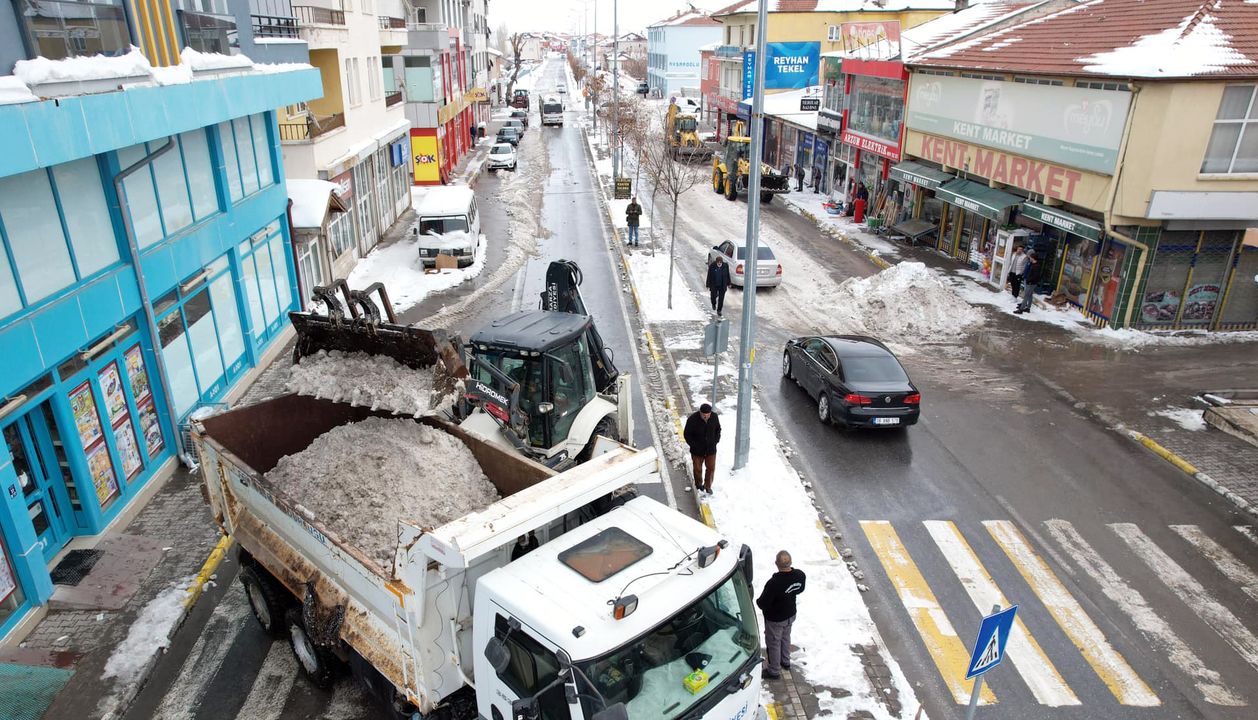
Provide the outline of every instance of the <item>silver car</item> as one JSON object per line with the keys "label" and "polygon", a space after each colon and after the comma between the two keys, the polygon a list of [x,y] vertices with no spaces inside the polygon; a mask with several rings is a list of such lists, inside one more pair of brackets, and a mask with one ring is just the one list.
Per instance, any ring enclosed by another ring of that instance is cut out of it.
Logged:
{"label": "silver car", "polygon": [[[732,284],[739,287],[745,286],[745,264],[747,248],[742,240],[732,241],[723,242],[708,251],[708,264],[711,265],[719,256],[730,268],[730,275]],[[758,244],[756,287],[776,287],[782,283],[783,268],[770,247],[764,244]]]}

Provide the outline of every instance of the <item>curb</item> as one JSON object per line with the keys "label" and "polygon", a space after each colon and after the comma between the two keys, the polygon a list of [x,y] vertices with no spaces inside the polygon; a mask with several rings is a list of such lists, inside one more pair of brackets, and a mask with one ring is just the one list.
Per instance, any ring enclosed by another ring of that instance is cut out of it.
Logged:
{"label": "curb", "polygon": [[191,584],[187,589],[188,597],[184,602],[185,611],[190,611],[203,593],[205,585],[217,571],[234,541],[231,536],[223,535],[212,550]]}

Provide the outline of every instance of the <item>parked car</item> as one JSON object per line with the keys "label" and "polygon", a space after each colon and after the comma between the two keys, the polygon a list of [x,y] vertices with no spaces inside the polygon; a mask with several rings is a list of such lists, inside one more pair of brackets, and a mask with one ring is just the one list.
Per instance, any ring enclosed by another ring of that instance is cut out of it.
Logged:
{"label": "parked car", "polygon": [[508,169],[514,171],[517,166],[517,154],[514,146],[506,142],[500,142],[492,146],[489,153],[487,161],[487,170]]}
{"label": "parked car", "polygon": [[557,93],[561,95],[567,95],[567,89],[566,84],[560,84],[556,89]]}
{"label": "parked car", "polygon": [[449,255],[454,257],[460,267],[472,264],[480,236],[479,217],[473,191],[465,186],[438,186],[427,189],[422,199],[415,209],[418,220],[413,230],[417,237],[419,258],[424,267],[435,266],[438,255]]}
{"label": "parked car", "polygon": [[894,428],[915,424],[920,416],[921,395],[896,357],[882,342],[867,336],[815,336],[797,338],[787,341],[782,360],[783,378],[794,380],[817,401],[817,419],[826,424],[835,422],[848,427]]}
{"label": "parked car", "polygon": [[495,143],[508,143],[514,146],[518,146],[521,136],[521,132],[519,128],[513,127],[501,127],[497,133]]}
{"label": "parked car", "polygon": [[518,109],[514,109],[510,112],[509,119],[519,120],[523,125],[523,127],[527,129],[529,125],[529,114],[527,110]]}
{"label": "parked car", "polygon": [[523,136],[527,127],[525,125],[521,120],[513,118],[509,118],[504,120],[501,127],[506,128],[513,128],[518,130],[520,135]]}
{"label": "parked car", "polygon": [[[745,287],[746,247],[742,239],[722,242],[708,251],[708,264],[712,263],[720,256],[729,267],[732,284],[739,287]],[[756,287],[775,287],[781,284],[783,275],[783,268],[770,247],[762,243],[757,245],[757,270]]]}
{"label": "parked car", "polygon": [[644,82],[639,82],[636,88],[636,93],[645,97],[650,91],[650,87],[648,83]]}

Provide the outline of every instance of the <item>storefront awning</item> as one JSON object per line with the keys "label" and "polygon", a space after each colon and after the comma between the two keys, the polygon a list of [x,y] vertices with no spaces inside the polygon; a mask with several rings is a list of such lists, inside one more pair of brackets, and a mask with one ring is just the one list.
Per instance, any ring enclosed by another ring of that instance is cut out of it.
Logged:
{"label": "storefront awning", "polygon": [[1005,209],[1020,204],[1024,201],[1020,197],[970,181],[962,179],[956,179],[935,189],[937,198],[971,212],[996,221]]}
{"label": "storefront awning", "polygon": [[956,178],[953,175],[916,162],[906,161],[896,164],[890,168],[890,176],[894,179],[913,184],[932,190]]}
{"label": "storefront awning", "polygon": [[1072,234],[1078,235],[1098,242],[1103,234],[1103,229],[1099,222],[1092,220],[1055,208],[1032,202],[1024,202],[1021,213],[1029,218]]}

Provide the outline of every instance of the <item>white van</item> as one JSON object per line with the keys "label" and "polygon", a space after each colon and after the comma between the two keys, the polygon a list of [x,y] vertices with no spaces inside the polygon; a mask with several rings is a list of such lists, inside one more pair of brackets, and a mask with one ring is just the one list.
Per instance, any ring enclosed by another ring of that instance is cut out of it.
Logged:
{"label": "white van", "polygon": [[465,186],[435,186],[427,189],[416,209],[418,219],[413,231],[417,236],[419,257],[424,267],[435,266],[438,254],[454,255],[460,267],[472,264],[480,237],[479,216],[473,190]]}
{"label": "white van", "polygon": [[557,96],[547,96],[543,101],[541,109],[541,122],[543,126],[550,125],[554,125],[563,126],[564,108],[562,100]]}

